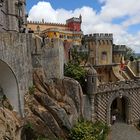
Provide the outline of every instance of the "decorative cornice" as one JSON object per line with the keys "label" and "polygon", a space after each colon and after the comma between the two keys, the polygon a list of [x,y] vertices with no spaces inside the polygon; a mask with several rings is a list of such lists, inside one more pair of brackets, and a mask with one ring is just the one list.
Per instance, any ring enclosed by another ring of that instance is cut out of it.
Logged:
{"label": "decorative cornice", "polygon": [[39,21],[28,21],[27,24],[37,24],[38,26],[38,24],[42,25],[46,25],[57,26],[68,26],[66,24],[60,23],[52,23]]}

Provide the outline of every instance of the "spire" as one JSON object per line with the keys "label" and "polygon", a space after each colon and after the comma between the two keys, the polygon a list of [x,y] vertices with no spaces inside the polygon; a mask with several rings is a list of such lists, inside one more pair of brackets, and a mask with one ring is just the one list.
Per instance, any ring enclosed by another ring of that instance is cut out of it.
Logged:
{"label": "spire", "polygon": [[79,17],[81,24],[82,22],[82,17],[80,13]]}

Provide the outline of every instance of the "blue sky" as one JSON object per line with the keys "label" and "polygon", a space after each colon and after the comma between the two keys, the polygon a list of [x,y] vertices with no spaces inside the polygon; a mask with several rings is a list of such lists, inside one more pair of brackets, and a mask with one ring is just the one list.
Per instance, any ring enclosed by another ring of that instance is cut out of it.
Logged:
{"label": "blue sky", "polygon": [[[57,9],[59,8],[63,8],[69,10],[73,10],[77,8],[81,8],[83,6],[88,6],[93,7],[98,11],[100,11],[101,5],[98,0],[45,0],[44,1],[49,2],[52,4],[53,8]],[[29,11],[33,5],[37,4],[39,1],[43,1],[43,0],[31,0],[27,0],[27,11]]]}
{"label": "blue sky", "polygon": [[29,14],[29,16],[28,20],[39,21],[43,19],[47,22],[65,23],[66,19],[67,19],[74,16],[77,17],[81,14],[83,19],[82,25],[82,29],[84,32],[84,34],[99,33],[113,33],[114,37],[114,42],[117,44],[124,44],[134,49],[135,51],[140,53],[140,15],[139,17],[140,9],[140,1],[134,0],[43,0],[25,0],[27,1],[27,5],[26,9]]}

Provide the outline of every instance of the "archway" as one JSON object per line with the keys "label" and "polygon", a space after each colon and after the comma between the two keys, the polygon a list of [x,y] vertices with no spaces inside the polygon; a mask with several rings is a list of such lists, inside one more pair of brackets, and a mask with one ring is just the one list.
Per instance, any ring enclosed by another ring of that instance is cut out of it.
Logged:
{"label": "archway", "polygon": [[[128,107],[129,103],[126,97],[120,97],[122,98],[118,97],[114,99],[111,105],[111,111],[110,109],[111,113],[110,111],[111,116],[116,115],[114,116],[116,116],[116,121],[126,122],[127,124],[128,120],[128,114],[129,116],[128,111]],[[111,117],[109,117],[111,118],[113,117]]]}
{"label": "archway", "polygon": [[5,94],[9,100],[11,104],[12,105],[14,110],[21,113],[20,106],[19,92],[17,80],[15,75],[11,68],[10,68],[8,64],[1,60],[0,61],[0,86],[2,90],[3,94]]}
{"label": "archway", "polygon": [[130,124],[132,120],[131,120],[132,104],[131,98],[129,92],[130,91],[125,91],[120,89],[120,90],[117,91],[119,92],[111,93],[113,94],[109,97],[107,107],[107,115],[106,113],[107,117],[107,124],[110,125],[111,123],[112,111],[111,107],[112,109],[112,106],[116,106],[112,104],[117,104],[115,103],[117,99],[120,99],[120,101],[122,104],[123,108],[121,108],[122,110],[121,114],[122,116],[122,121],[125,120],[123,121],[129,124]]}

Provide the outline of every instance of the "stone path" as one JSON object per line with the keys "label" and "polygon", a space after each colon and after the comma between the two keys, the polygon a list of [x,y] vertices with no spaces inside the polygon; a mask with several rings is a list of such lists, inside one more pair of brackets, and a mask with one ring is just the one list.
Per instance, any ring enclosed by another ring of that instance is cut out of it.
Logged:
{"label": "stone path", "polygon": [[140,131],[137,130],[134,126],[125,124],[125,123],[120,122],[116,122],[111,128],[111,132],[109,140],[140,140]]}

